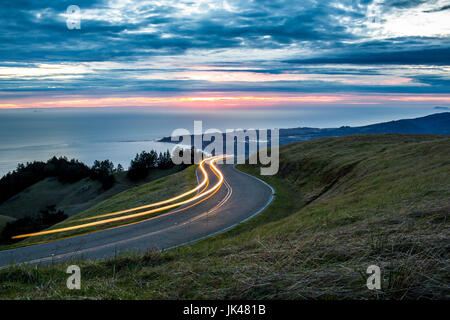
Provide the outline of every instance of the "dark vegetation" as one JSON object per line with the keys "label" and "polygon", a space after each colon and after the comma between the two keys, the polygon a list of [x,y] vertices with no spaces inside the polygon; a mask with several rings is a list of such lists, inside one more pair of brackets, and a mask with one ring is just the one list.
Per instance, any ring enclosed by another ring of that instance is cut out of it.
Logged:
{"label": "dark vegetation", "polygon": [[[135,158],[131,161],[129,169],[127,173],[127,177],[132,181],[140,180],[146,178],[149,172],[152,168],[169,169],[175,166],[172,157],[168,149],[165,153],[159,153],[159,155],[153,150],[149,152],[143,151],[139,154],[136,154]],[[201,154],[202,152],[193,147],[190,149],[185,149],[177,148],[174,150],[174,154],[178,154],[181,159],[185,153],[189,153],[190,162],[178,164],[181,170],[184,169],[191,164],[195,163],[195,154]]]}
{"label": "dark vegetation", "polygon": [[92,168],[75,159],[68,160],[66,157],[54,157],[45,162],[39,161],[29,162],[26,164],[19,164],[16,170],[8,173],[0,179],[0,204],[32,185],[48,177],[57,177],[60,182],[65,183],[73,183],[87,177],[100,181],[106,190],[114,184],[114,177],[112,174],[114,171],[114,165],[109,160],[101,161],[96,161]]}
{"label": "dark vegetation", "polygon": [[129,169],[127,173],[127,177],[132,181],[140,180],[146,178],[152,168],[169,169],[174,166],[169,149],[164,153],[158,153],[152,149],[150,152],[143,151],[139,154],[136,154],[135,158],[131,161]]}
{"label": "dark vegetation", "polygon": [[[124,190],[88,208],[49,228],[54,229],[76,225],[80,223],[80,219],[88,219],[103,214],[135,207],[164,200],[178,195],[191,189],[197,184],[195,172],[197,166],[191,166],[185,170],[180,170],[180,166],[174,166],[173,168],[165,170],[160,170],[156,168],[151,170],[149,176],[151,180],[143,180],[149,181]],[[100,225],[80,230],[76,230],[32,237],[25,239],[21,244],[31,243],[73,236],[88,232],[104,229],[105,225]],[[140,218],[107,224],[107,228],[134,222],[156,216],[165,211]]]}
{"label": "dark vegetation", "polygon": [[[120,163],[115,169],[114,163],[109,160],[100,161],[96,160],[91,168],[76,159],[69,160],[65,157],[54,157],[45,162],[41,161],[35,161],[24,164],[18,164],[16,170],[8,173],[0,179],[0,204],[34,184],[48,177],[56,177],[61,183],[73,183],[87,177],[101,182],[104,190],[110,189],[116,181],[114,175],[115,172],[122,172],[125,170]],[[163,169],[169,169],[174,166],[169,149],[164,153],[158,153],[153,150],[149,152],[143,151],[134,158],[131,162],[127,177],[132,181],[142,180],[148,176],[150,169],[156,168]]]}
{"label": "dark vegetation", "polygon": [[[31,186],[48,178],[57,178],[58,182],[66,184],[72,184],[86,178],[100,182],[102,192],[111,189],[116,182],[116,177],[119,178],[124,169],[120,164],[115,168],[114,164],[109,160],[100,161],[96,160],[91,168],[85,164],[75,159],[69,160],[65,157],[54,157],[45,162],[41,161],[29,162],[25,164],[19,164],[16,170],[10,172],[0,179],[0,205],[9,199],[17,195]],[[35,232],[49,227],[67,218],[67,215],[61,210],[57,210],[56,205],[52,205],[36,214],[31,211],[19,219],[12,222],[8,222],[0,234],[0,243],[5,244],[11,243],[11,236],[19,234]],[[151,170],[160,169],[164,170],[173,168],[174,165],[169,151],[159,154],[153,150],[149,152],[144,151],[137,155],[135,159],[131,161],[130,169],[126,174],[127,178],[132,181],[141,181],[147,178]],[[186,166],[179,166],[181,171]],[[41,208],[37,206],[36,211]]]}
{"label": "dark vegetation", "polygon": [[17,169],[8,173],[0,179],[0,203],[2,203],[11,197],[28,187],[50,176],[58,177],[61,182],[75,182],[89,175],[89,168],[81,162],[73,159],[69,161],[65,158],[58,158],[54,157],[46,162],[38,161],[31,162],[26,164],[18,164]]}
{"label": "dark vegetation", "polygon": [[56,206],[52,205],[47,207],[46,209],[40,211],[38,215],[34,216],[29,216],[22,218],[16,220],[12,222],[8,222],[2,231],[0,235],[0,243],[5,244],[10,244],[20,240],[11,239],[11,237],[19,234],[23,234],[30,233],[42,230],[47,228],[63,220],[65,220],[68,216],[64,212],[60,210],[56,210]]}
{"label": "dark vegetation", "polygon": [[113,173],[117,171],[114,169],[114,165],[110,160],[106,160],[102,161],[94,160],[94,164],[90,170],[89,177],[94,180],[97,180],[101,182],[104,189],[106,190],[110,188],[114,185],[115,181],[115,179]]}

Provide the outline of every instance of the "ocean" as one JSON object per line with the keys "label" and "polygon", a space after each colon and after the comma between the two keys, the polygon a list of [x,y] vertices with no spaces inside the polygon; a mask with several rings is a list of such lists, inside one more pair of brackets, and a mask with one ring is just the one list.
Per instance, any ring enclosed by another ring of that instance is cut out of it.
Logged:
{"label": "ocean", "polygon": [[136,153],[146,150],[165,151],[174,148],[173,144],[155,142],[160,138],[170,135],[174,129],[183,128],[193,131],[193,120],[203,120],[203,130],[212,128],[222,130],[229,129],[254,128],[331,127],[338,127],[344,125],[357,126],[386,121],[424,116],[435,112],[431,106],[422,107],[356,106],[339,106],[321,107],[254,109],[198,110],[170,110],[142,108],[132,108],[26,109],[0,110],[0,176],[16,168],[18,163],[24,163],[35,160],[46,160],[54,156],[65,156],[78,159],[90,165],[96,160],[110,159],[117,166],[120,162],[126,169]]}

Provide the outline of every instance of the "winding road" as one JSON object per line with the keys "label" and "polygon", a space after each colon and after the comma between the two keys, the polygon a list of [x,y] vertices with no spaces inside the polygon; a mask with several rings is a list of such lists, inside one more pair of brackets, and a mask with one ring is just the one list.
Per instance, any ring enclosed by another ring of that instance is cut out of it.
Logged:
{"label": "winding road", "polygon": [[112,257],[121,252],[132,251],[139,251],[144,252],[150,248],[165,250],[192,243],[225,231],[256,215],[265,209],[273,199],[274,190],[264,182],[252,176],[238,170],[232,165],[224,164],[214,165],[214,157],[205,161],[205,165],[200,167],[197,171],[197,181],[202,181],[191,196],[192,201],[183,200],[181,205],[168,212],[156,217],[136,223],[60,240],[8,250],[0,251],[0,269],[13,264],[35,264],[64,261],[75,259],[101,259]]}

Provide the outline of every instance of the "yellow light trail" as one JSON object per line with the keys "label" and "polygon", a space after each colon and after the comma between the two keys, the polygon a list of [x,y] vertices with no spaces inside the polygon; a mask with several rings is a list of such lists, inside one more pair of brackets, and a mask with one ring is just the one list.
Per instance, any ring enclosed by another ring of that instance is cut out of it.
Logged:
{"label": "yellow light trail", "polygon": [[[151,220],[179,212],[188,209],[197,205],[205,201],[214,195],[219,189],[216,189],[216,190],[205,198],[198,201],[186,207],[181,208],[167,213],[152,217],[146,219],[117,226],[115,226],[99,230],[92,231],[80,234],[54,239],[40,241],[32,243],[25,244],[19,245],[16,247],[30,246],[38,244],[44,244],[42,243],[52,242],[60,240],[72,238],[93,233],[107,230],[119,228],[136,224]],[[219,178],[218,174],[215,172],[213,173]],[[205,188],[201,191],[205,190],[207,186],[205,186]]]}
{"label": "yellow light trail", "polygon": [[203,166],[205,162],[212,158],[208,158],[201,161],[199,167],[203,174],[203,181],[196,187],[184,193],[172,198],[158,202],[138,207],[128,209],[114,212],[95,216],[91,217],[74,220],[71,222],[91,220],[112,216],[118,215],[126,213],[140,210],[165,204],[178,200],[187,196],[195,192],[209,182],[206,171]]}
{"label": "yellow light trail", "polygon": [[[224,179],[223,175],[219,169],[215,166],[214,162],[221,158],[225,156],[216,156],[204,160],[201,162],[208,161],[212,170],[219,175],[219,181],[212,188],[189,199],[176,203],[166,206],[151,210],[119,217],[107,219],[99,221],[68,227],[32,233],[13,236],[12,239],[16,239],[49,234],[62,232],[75,230],[109,223],[119,221],[131,219],[136,218],[158,212],[163,211],[194,201],[202,197],[211,193],[220,188],[222,184]],[[209,179],[205,169],[206,179]]]}
{"label": "yellow light trail", "polygon": [[[120,214],[122,212],[115,212],[113,213],[112,213],[96,216],[80,219],[69,221],[71,222],[82,221],[93,220],[98,219],[104,217],[116,215]],[[206,184],[202,190],[199,192],[202,193],[209,185],[209,179],[208,179]],[[190,206],[188,207],[183,208],[183,210],[188,208],[192,206]],[[202,201],[195,203],[194,205],[199,203]],[[179,210],[175,211],[173,212],[176,212],[181,211]],[[142,220],[142,222],[145,221],[147,220]],[[120,226],[124,226],[126,225],[122,225]],[[163,215],[158,215],[161,216]],[[129,223],[132,224],[134,223]],[[154,218],[156,218],[155,216]],[[140,220],[139,222],[141,222]]]}
{"label": "yellow light trail", "polygon": [[[107,230],[119,228],[136,224],[151,220],[176,213],[188,209],[197,205],[205,201],[214,195],[219,189],[216,189],[213,193],[209,194],[206,198],[200,200],[186,207],[181,208],[173,211],[156,216],[148,218],[147,219],[120,225],[98,230],[87,232],[80,234],[53,239],[40,241],[32,243],[25,244],[19,245],[16,247],[30,246],[43,243],[52,242],[60,240],[72,238],[93,233]],[[219,175],[215,172],[214,173],[219,179]],[[202,192],[208,187],[206,185]]]}

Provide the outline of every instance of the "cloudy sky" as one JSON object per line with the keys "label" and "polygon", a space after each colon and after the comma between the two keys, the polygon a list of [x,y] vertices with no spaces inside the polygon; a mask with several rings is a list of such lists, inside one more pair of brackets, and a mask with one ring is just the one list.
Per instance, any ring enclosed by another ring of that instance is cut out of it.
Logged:
{"label": "cloudy sky", "polygon": [[[135,106],[189,108],[205,107],[276,106],[283,105],[292,106],[318,104],[415,104],[450,105],[450,1],[432,0],[337,0],[333,1],[287,0],[161,0],[157,1],[105,0],[90,1],[82,0],[2,0],[0,6],[0,108],[51,107]],[[69,29],[77,15],[66,11],[70,4],[80,7],[80,29]]]}

